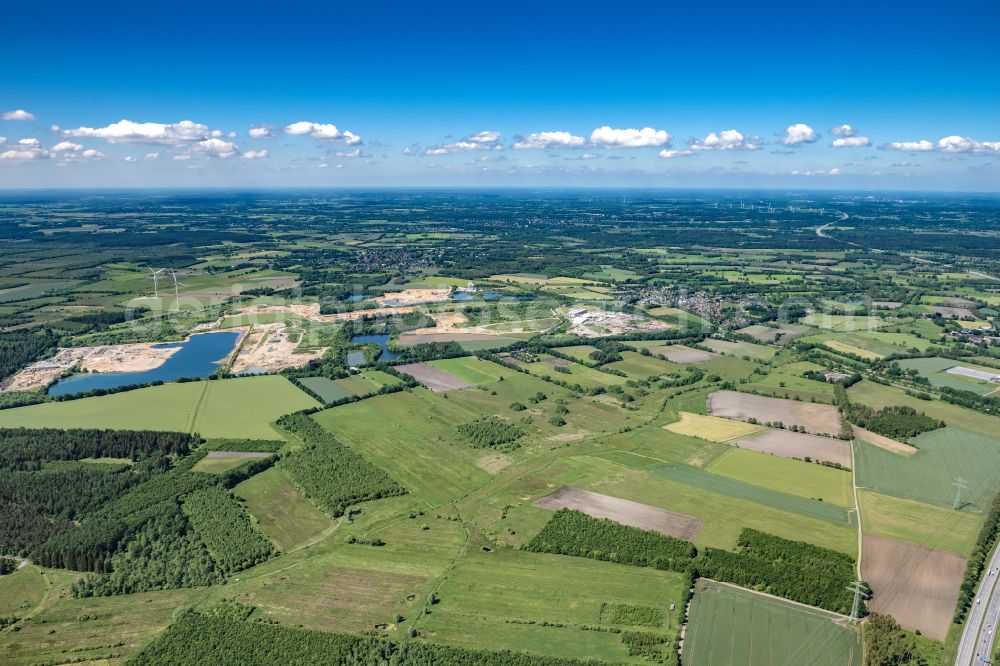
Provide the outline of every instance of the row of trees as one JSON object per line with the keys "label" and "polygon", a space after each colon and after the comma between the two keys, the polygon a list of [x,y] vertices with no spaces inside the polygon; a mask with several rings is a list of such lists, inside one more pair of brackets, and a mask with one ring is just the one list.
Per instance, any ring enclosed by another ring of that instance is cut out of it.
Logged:
{"label": "row of trees", "polygon": [[266,560],[274,553],[274,546],[252,525],[244,508],[229,491],[219,486],[211,486],[187,495],[182,506],[184,513],[208,548],[213,557],[223,571],[230,572],[244,569]]}
{"label": "row of trees", "polygon": [[526,550],[577,556],[641,566],[652,566],[660,569],[682,571],[689,567],[697,552],[691,542],[625,525],[604,518],[594,518],[584,513],[569,509],[560,509],[531,541],[525,546]]}
{"label": "row of trees", "polygon": [[280,425],[304,441],[307,445],[285,458],[279,463],[291,476],[295,483],[305,495],[327,509],[335,517],[343,515],[349,506],[361,502],[405,494],[406,490],[384,471],[344,445],[305,414],[298,413],[286,416],[279,420]]}
{"label": "row of trees", "polygon": [[136,460],[158,454],[185,455],[198,440],[188,433],[104,429],[0,428],[0,469],[36,470],[49,461],[62,460],[78,460],[84,458],[125,458]]}
{"label": "row of trees", "polygon": [[744,529],[738,541],[739,550],[735,552],[706,547],[696,562],[697,571],[702,576],[731,583],[840,613],[847,613],[851,608],[853,597],[847,587],[855,580],[853,559],[842,553],[803,542],[789,540],[754,530]]}
{"label": "row of trees", "polygon": [[852,423],[868,430],[897,440],[904,441],[920,434],[946,426],[943,421],[929,417],[911,407],[905,406],[888,406],[878,410],[866,405],[854,403],[849,403],[843,406],[845,418]]}
{"label": "row of trees", "polygon": [[246,664],[293,664],[305,666],[368,666],[372,664],[391,664],[397,666],[596,666],[604,662],[577,660],[504,651],[490,652],[412,641],[398,643],[370,636],[356,636],[297,629],[277,625],[246,621],[221,615],[206,615],[188,611],[179,617],[170,627],[128,662],[133,666],[172,666],[183,663],[187,666],[242,666]]}
{"label": "row of trees", "polygon": [[986,518],[981,528],[972,552],[967,561],[966,571],[962,583],[954,617],[954,623],[963,623],[976,594],[976,589],[983,572],[988,563],[990,554],[1000,534],[1000,493],[994,498]]}

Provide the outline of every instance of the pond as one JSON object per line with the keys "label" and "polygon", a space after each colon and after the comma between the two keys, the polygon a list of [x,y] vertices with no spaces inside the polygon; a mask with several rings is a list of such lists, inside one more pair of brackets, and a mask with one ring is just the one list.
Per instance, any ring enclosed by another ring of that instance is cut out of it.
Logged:
{"label": "pond", "polygon": [[155,348],[179,348],[175,353],[157,368],[140,372],[80,373],[59,380],[47,391],[51,395],[62,395],[84,392],[96,389],[108,389],[157,381],[170,381],[182,378],[208,377],[218,369],[219,363],[225,359],[233,349],[241,333],[234,331],[221,332],[192,335],[185,342],[154,345]]}
{"label": "pond", "polygon": [[[381,350],[375,360],[387,361],[399,358],[397,354],[389,350],[388,345],[389,335],[362,335],[351,338],[351,342],[357,344],[369,344],[378,345]],[[362,352],[349,352],[348,357],[348,364],[354,366],[361,365],[365,362]]]}

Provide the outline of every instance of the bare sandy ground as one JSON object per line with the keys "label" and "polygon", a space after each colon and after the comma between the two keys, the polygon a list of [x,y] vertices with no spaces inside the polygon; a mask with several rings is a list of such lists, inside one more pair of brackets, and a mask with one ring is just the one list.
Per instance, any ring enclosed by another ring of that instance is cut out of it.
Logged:
{"label": "bare sandy ground", "polygon": [[395,366],[396,370],[409,375],[434,392],[443,392],[465,388],[472,385],[458,377],[424,363],[414,363]]}
{"label": "bare sandy ground", "polygon": [[813,460],[837,463],[846,468],[852,467],[850,441],[775,429],[737,439],[733,443],[742,448],[789,458],[803,458],[808,457]]}
{"label": "bare sandy ground", "polygon": [[937,640],[945,640],[953,614],[967,561],[957,554],[931,549],[914,544],[866,535],[863,539],[862,578],[871,585],[874,594],[869,604],[870,609],[876,612],[891,614],[904,629],[917,630]]}
{"label": "bare sandy ground", "polygon": [[178,351],[179,347],[156,348],[160,343],[137,343],[135,344],[111,345],[59,349],[52,358],[37,362],[23,369],[0,384],[0,391],[27,391],[42,388],[65,373],[76,368],[89,372],[143,372],[157,368]]}
{"label": "bare sandy ground", "polygon": [[300,366],[323,355],[328,348],[321,348],[302,353],[294,353],[300,341],[291,338],[285,322],[255,325],[240,349],[237,357],[232,366],[232,372],[237,373],[249,371],[279,372],[287,368]]}
{"label": "bare sandy ground", "polygon": [[569,332],[585,338],[595,338],[637,331],[653,331],[666,330],[674,326],[657,320],[619,312],[601,311],[584,311],[568,316],[572,325]]}
{"label": "bare sandy ground", "polygon": [[725,390],[710,393],[707,400],[707,410],[709,415],[741,420],[755,419],[762,424],[770,422],[781,422],[787,427],[794,425],[803,426],[809,433],[833,435],[839,434],[841,430],[841,420],[837,406],[773,398]]}
{"label": "bare sandy ground", "polygon": [[903,455],[911,455],[915,453],[917,449],[912,446],[867,430],[858,426],[852,426],[855,438],[860,439],[879,447]]}
{"label": "bare sandy ground", "polygon": [[28,391],[44,387],[64,373],[75,367],[93,348],[86,347],[78,348],[60,348],[52,358],[31,364],[14,375],[0,383],[0,391]]}
{"label": "bare sandy ground", "polygon": [[80,365],[81,370],[93,372],[141,372],[151,370],[159,367],[179,350],[180,347],[155,348],[159,343],[143,343],[139,344],[131,344],[94,347],[83,358]]}
{"label": "bare sandy ground", "polygon": [[443,288],[430,288],[408,289],[398,292],[389,292],[373,299],[373,301],[391,306],[402,306],[445,301],[449,299],[451,295],[451,287],[445,287]]}
{"label": "bare sandy ground", "polygon": [[672,512],[645,504],[592,492],[567,486],[563,486],[552,493],[536,501],[535,505],[543,508],[555,510],[566,508],[576,510],[597,518],[605,518],[627,525],[691,541],[697,537],[704,525],[704,520]]}
{"label": "bare sandy ground", "polygon": [[716,354],[709,352],[680,345],[667,345],[649,348],[649,350],[653,355],[662,357],[672,362],[680,364],[694,364],[709,361],[719,357]]}

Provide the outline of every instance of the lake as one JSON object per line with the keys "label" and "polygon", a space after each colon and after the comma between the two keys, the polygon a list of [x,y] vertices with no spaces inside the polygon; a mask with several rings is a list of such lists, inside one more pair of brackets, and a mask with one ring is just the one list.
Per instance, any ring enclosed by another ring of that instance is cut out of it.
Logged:
{"label": "lake", "polygon": [[[351,342],[357,344],[371,344],[378,345],[381,350],[376,360],[386,361],[397,359],[399,355],[389,350],[388,345],[389,335],[364,335],[352,337]],[[348,357],[348,364],[354,366],[362,365],[364,360],[362,352],[349,352]]]}
{"label": "lake", "polygon": [[156,348],[180,348],[160,366],[151,370],[140,372],[82,373],[58,380],[47,392],[51,395],[63,395],[84,392],[96,389],[107,389],[159,381],[170,381],[182,378],[196,377],[201,378],[210,376],[218,369],[219,363],[227,357],[238,341],[241,332],[228,331],[193,335],[184,342],[155,345]]}

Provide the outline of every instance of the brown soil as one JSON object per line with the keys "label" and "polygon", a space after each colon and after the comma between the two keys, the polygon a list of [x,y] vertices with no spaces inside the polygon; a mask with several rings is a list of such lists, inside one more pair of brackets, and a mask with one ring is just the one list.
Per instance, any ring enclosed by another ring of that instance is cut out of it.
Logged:
{"label": "brown soil", "polygon": [[966,564],[965,559],[956,554],[931,549],[914,544],[866,535],[863,540],[862,577],[872,587],[874,595],[868,607],[875,612],[891,614],[904,629],[917,630],[937,640],[943,641],[946,637],[956,603]]}
{"label": "brown soil", "polygon": [[451,374],[423,363],[401,365],[394,367],[397,371],[407,374],[434,392],[443,392],[471,387],[468,382]]}
{"label": "brown soil", "polygon": [[839,411],[835,406],[759,396],[732,391],[718,391],[708,395],[707,410],[709,415],[746,421],[752,418],[763,424],[770,422],[781,422],[787,427],[794,425],[803,426],[809,433],[832,435],[840,434],[841,422]]}
{"label": "brown soil", "polygon": [[774,429],[738,439],[732,442],[742,448],[784,457],[797,458],[809,457],[813,460],[837,463],[849,469],[852,465],[850,443],[844,440]]}
{"label": "brown soil", "polygon": [[552,493],[536,501],[535,506],[555,510],[566,508],[577,510],[597,518],[607,518],[623,524],[691,541],[697,537],[704,525],[702,520],[644,504],[571,487],[563,486]]}

